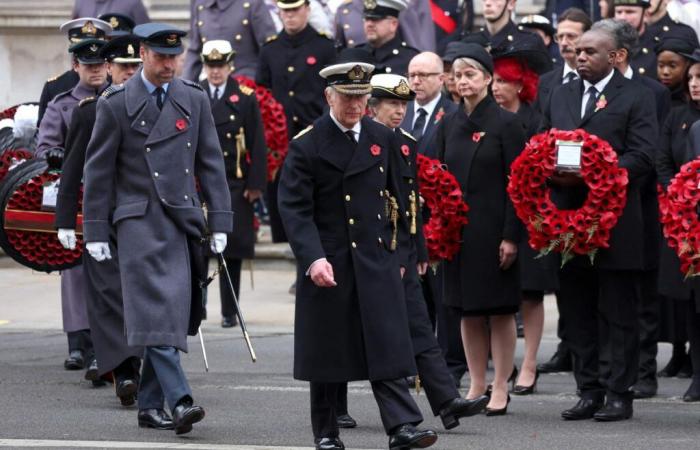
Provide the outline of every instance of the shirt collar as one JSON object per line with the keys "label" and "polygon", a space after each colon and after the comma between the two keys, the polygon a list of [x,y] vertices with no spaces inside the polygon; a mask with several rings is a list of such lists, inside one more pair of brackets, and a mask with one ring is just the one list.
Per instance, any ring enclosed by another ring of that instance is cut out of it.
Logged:
{"label": "shirt collar", "polygon": [[225,92],[227,84],[227,80],[225,80],[224,83],[219,86],[214,86],[213,84],[209,83],[209,92],[210,98],[213,97],[214,93],[217,88],[219,89],[219,96],[223,96],[224,91]]}
{"label": "shirt collar", "polygon": [[361,130],[361,120],[356,123],[353,127],[354,128],[350,129],[342,125],[335,117],[332,111],[330,111],[330,116],[333,121],[344,134],[348,131],[352,131],[354,134],[357,142],[359,142],[359,138]]}
{"label": "shirt collar", "polygon": [[421,108],[425,110],[427,114],[426,117],[427,118],[431,117],[434,110],[439,102],[441,97],[441,93],[437,93],[439,94],[432,100],[426,104],[421,106],[416,102],[414,102],[414,117],[418,117],[418,110]]}
{"label": "shirt collar", "polygon": [[562,79],[566,79],[567,75],[572,72],[576,74],[577,78],[578,76],[578,74],[576,70],[571,68],[568,64],[564,63],[564,65]]}
{"label": "shirt collar", "polygon": [[624,74],[622,75],[626,78],[631,80],[633,78],[634,72],[631,66],[628,65],[626,70]]}
{"label": "shirt collar", "polygon": [[[153,93],[157,87],[146,78],[143,70],[141,70],[140,75],[143,82],[149,94]],[[167,93],[169,87],[169,83],[166,83],[162,85],[162,87],[165,93]]]}
{"label": "shirt collar", "polygon": [[[601,94],[615,73],[615,69],[612,69],[608,75],[599,81],[594,85],[598,93]],[[584,93],[588,91],[588,90],[593,84],[586,80],[584,80]]]}

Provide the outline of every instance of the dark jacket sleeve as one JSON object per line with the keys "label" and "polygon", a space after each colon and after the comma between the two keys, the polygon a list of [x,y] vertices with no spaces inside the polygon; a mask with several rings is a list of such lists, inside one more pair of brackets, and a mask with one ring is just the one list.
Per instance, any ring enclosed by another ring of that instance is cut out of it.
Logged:
{"label": "dark jacket sleeve", "polygon": [[649,89],[645,88],[634,100],[634,105],[630,110],[628,119],[624,153],[619,158],[619,166],[626,169],[630,180],[645,176],[653,169],[654,161],[654,151],[658,138],[658,126],[653,95]]}
{"label": "dark jacket sleeve", "polygon": [[396,198],[399,212],[397,223],[397,246],[396,251],[398,255],[400,265],[407,268],[410,258],[410,230],[405,211],[408,211],[407,198],[402,188],[403,180],[401,171],[400,150],[401,143],[400,139],[395,133],[391,133],[390,140],[388,176],[387,180],[388,184],[388,189],[392,196]]}
{"label": "dark jacket sleeve", "polygon": [[272,89],[272,82],[271,69],[268,58],[270,54],[269,47],[263,47],[260,51],[257,70],[256,75],[256,80],[255,80],[257,84]]}
{"label": "dark jacket sleeve", "polygon": [[672,112],[666,119],[660,132],[658,149],[657,151],[655,164],[659,183],[666,188],[675,174],[676,165],[673,158],[672,144],[672,123],[675,115]]}
{"label": "dark jacket sleeve", "polygon": [[[511,166],[513,162],[524,148],[526,141],[525,133],[519,119],[515,115],[511,115],[511,120],[503,124],[502,131],[502,147],[505,177],[503,181],[507,184],[509,180]],[[516,242],[520,242],[522,227],[520,222],[515,213],[514,207],[508,195],[506,194],[504,227],[502,233],[502,239]]]}
{"label": "dark jacket sleeve", "polygon": [[255,95],[250,95],[250,107],[246,119],[246,125],[245,129],[246,143],[246,147],[250,153],[250,167],[247,176],[246,187],[247,189],[264,191],[267,185],[267,155],[263,124],[260,110]]}

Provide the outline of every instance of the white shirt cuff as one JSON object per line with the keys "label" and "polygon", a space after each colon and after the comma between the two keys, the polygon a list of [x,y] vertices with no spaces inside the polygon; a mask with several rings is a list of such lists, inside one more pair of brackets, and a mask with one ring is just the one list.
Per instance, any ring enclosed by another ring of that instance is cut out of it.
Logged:
{"label": "white shirt cuff", "polygon": [[321,261],[326,261],[328,260],[324,257],[316,260],[310,265],[305,273],[306,276],[309,276],[311,268],[317,263]]}

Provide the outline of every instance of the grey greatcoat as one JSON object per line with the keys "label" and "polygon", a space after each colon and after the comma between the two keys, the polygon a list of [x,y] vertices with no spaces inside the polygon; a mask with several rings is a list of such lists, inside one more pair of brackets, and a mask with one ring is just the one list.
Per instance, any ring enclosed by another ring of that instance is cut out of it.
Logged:
{"label": "grey greatcoat", "polygon": [[[232,227],[231,203],[224,171],[224,163],[207,96],[199,85],[178,79],[173,79],[168,88],[162,111],[158,110],[154,97],[149,94],[139,74],[135,74],[122,88],[110,88],[98,102],[96,124],[87,150],[84,191],[84,237],[86,242],[108,242],[111,223],[116,227],[124,306],[124,318],[128,344],[138,346],[174,346],[186,352],[191,296],[191,273],[188,239],[204,235],[206,226],[201,201],[206,201],[208,209],[208,229],[213,232],[230,232]],[[202,198],[197,192],[195,176],[199,182]]]}

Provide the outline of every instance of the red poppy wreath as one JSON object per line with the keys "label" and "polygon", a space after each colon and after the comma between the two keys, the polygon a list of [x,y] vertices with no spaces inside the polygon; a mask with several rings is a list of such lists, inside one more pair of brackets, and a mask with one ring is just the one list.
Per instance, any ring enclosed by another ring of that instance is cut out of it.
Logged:
{"label": "red poppy wreath", "polygon": [[419,192],[430,211],[430,219],[423,227],[428,255],[430,261],[449,260],[458,252],[460,246],[462,227],[468,223],[467,217],[468,207],[464,201],[462,191],[455,177],[443,167],[440,161],[418,154],[418,177],[420,185]]}
{"label": "red poppy wreath", "polygon": [[[576,255],[588,255],[592,263],[599,248],[609,248],[610,233],[622,214],[626,201],[628,179],[626,170],[618,166],[617,155],[608,142],[582,130],[564,131],[553,129],[532,137],[523,151],[512,163],[508,191],[517,215],[527,228],[530,246],[544,255],[554,251],[562,254],[562,266]],[[555,144],[557,140],[581,142],[581,175],[589,190],[583,205],[579,209],[561,210],[552,202],[546,181],[554,173],[556,156]]]}
{"label": "red poppy wreath", "polygon": [[268,149],[267,154],[267,167],[268,181],[272,181],[283,163],[287,153],[288,141],[288,136],[287,121],[283,107],[273,96],[270,90],[257,84],[249,78],[242,76],[237,76],[236,79],[240,85],[253,89],[255,93],[260,109],[263,122],[265,139],[266,145]]}
{"label": "red poppy wreath", "polygon": [[663,232],[669,245],[677,254],[680,260],[682,271],[686,278],[700,274],[700,221],[697,208],[700,197],[700,158],[687,163],[681,167],[679,172],[671,181],[666,191],[659,190],[659,200],[660,218],[663,228]]}

